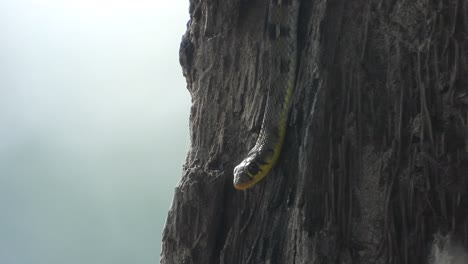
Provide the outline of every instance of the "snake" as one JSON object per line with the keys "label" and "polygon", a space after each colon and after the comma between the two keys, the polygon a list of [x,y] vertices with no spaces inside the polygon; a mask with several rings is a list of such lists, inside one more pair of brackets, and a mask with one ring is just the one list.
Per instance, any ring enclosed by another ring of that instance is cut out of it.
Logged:
{"label": "snake", "polygon": [[256,143],[246,156],[234,169],[234,173],[233,184],[235,189],[244,190],[253,186],[265,177],[275,165],[277,162],[284,143],[289,112],[293,93],[296,83],[298,63],[297,38],[299,10],[300,0],[272,0],[269,6],[266,28],[266,32],[269,39],[270,63],[270,84],[261,127]]}

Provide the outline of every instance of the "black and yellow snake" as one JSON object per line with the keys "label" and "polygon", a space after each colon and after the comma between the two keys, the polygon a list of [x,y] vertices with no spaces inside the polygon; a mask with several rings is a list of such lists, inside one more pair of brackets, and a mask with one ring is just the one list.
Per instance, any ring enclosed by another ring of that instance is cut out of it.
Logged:
{"label": "black and yellow snake", "polygon": [[292,96],[296,83],[298,58],[297,43],[297,34],[299,11],[299,4],[300,0],[272,0],[269,8],[267,34],[270,40],[271,68],[270,86],[261,129],[255,145],[248,153],[244,160],[234,168],[234,187],[240,190],[247,189],[263,179],[277,162],[284,141],[289,110]]}

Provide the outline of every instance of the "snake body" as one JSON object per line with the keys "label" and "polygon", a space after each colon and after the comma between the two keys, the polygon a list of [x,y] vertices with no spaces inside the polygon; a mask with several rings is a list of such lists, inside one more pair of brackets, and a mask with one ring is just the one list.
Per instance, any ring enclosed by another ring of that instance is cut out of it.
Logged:
{"label": "snake body", "polygon": [[292,95],[296,84],[298,56],[297,45],[297,34],[299,11],[299,0],[272,0],[269,7],[267,34],[270,41],[271,68],[270,73],[270,86],[261,129],[255,145],[248,153],[241,163],[234,168],[234,178],[233,182],[236,189],[243,190],[252,186],[264,178],[277,162],[283,145],[286,132],[286,128]]}

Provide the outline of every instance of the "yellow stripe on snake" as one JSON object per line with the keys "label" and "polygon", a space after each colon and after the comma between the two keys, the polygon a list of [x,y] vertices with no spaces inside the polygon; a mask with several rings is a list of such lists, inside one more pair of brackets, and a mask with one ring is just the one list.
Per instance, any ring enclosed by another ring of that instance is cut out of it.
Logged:
{"label": "yellow stripe on snake", "polygon": [[299,11],[299,0],[272,0],[269,9],[267,34],[270,40],[271,71],[270,72],[270,86],[261,129],[255,145],[248,153],[244,160],[234,168],[234,178],[233,182],[236,189],[243,190],[252,186],[264,178],[277,162],[283,145],[286,132],[286,128],[291,99],[296,83],[298,58],[297,51],[297,34]]}

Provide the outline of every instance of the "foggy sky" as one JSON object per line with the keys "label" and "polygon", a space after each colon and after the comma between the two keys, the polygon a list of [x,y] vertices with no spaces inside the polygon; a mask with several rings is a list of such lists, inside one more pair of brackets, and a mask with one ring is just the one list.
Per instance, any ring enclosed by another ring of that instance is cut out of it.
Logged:
{"label": "foggy sky", "polygon": [[62,1],[58,0],[17,0],[0,2],[0,264],[54,264],[159,263],[161,232],[189,145],[188,126],[190,99],[178,62],[178,46],[188,18],[188,1],[128,0],[113,1],[103,0]]}

